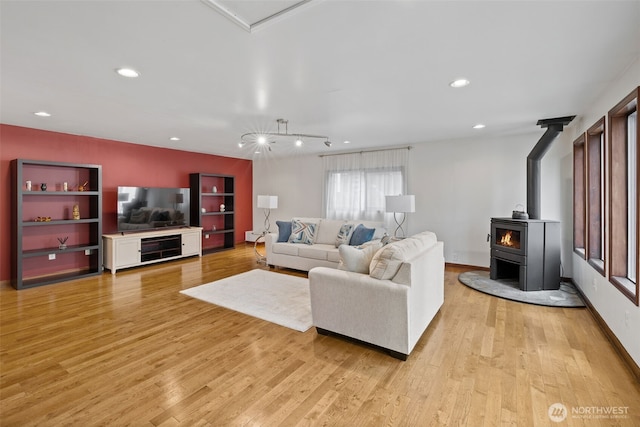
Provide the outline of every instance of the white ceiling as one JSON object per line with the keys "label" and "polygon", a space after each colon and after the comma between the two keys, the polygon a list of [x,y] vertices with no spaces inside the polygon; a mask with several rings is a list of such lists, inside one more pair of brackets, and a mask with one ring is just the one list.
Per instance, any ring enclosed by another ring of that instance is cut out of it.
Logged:
{"label": "white ceiling", "polygon": [[[156,146],[254,159],[254,148],[236,146],[241,134],[251,131],[276,131],[276,118],[289,119],[288,132],[328,135],[334,144],[329,149],[320,141],[306,141],[304,153],[348,151],[387,146],[537,132],[537,119],[579,114],[640,55],[640,1],[373,1],[315,0],[249,33],[205,3],[197,0],[169,1],[0,1],[1,74],[0,113],[1,123]],[[296,2],[223,1],[251,22],[279,2],[285,7]],[[125,79],[114,73],[115,67],[130,66],[142,73],[138,79]],[[289,144],[277,144],[268,155],[293,154],[297,149]],[[471,86],[453,90],[447,83],[458,77],[469,78]],[[52,113],[47,119],[32,115],[39,109]],[[472,130],[474,123],[487,124],[484,130]],[[168,140],[172,135],[182,138],[177,142]]]}

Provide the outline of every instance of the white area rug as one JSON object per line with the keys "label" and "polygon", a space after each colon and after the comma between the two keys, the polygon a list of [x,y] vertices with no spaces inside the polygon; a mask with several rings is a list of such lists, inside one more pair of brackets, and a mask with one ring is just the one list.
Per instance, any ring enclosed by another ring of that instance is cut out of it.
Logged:
{"label": "white area rug", "polygon": [[312,326],[312,322],[308,279],[259,269],[255,269],[231,277],[181,291],[180,293],[214,304],[302,332],[307,330]]}

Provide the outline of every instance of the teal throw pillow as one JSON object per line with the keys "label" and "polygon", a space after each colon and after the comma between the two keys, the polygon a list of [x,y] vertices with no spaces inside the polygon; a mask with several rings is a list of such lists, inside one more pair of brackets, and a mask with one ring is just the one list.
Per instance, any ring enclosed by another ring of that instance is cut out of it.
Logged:
{"label": "teal throw pillow", "polygon": [[349,244],[353,246],[358,246],[371,240],[375,232],[375,228],[368,228],[361,224],[359,224],[354,230],[350,240]]}
{"label": "teal throw pillow", "polygon": [[278,237],[277,242],[288,242],[292,229],[292,225],[291,221],[276,221],[276,223],[278,227]]}

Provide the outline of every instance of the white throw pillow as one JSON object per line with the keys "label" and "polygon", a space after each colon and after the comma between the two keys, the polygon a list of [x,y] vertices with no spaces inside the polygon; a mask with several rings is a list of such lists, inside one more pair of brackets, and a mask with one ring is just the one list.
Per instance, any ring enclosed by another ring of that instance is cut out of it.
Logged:
{"label": "white throw pillow", "polygon": [[369,274],[369,267],[374,256],[378,250],[382,247],[382,243],[377,241],[373,242],[369,242],[359,247],[341,244],[338,249],[341,261],[337,269],[366,274]]}
{"label": "white throw pillow", "polygon": [[403,240],[398,241],[388,244],[373,257],[369,268],[371,277],[383,280],[389,280],[393,278],[400,268],[403,262],[407,261],[418,254],[422,250],[424,250],[425,246],[424,242],[419,239],[408,238]]}

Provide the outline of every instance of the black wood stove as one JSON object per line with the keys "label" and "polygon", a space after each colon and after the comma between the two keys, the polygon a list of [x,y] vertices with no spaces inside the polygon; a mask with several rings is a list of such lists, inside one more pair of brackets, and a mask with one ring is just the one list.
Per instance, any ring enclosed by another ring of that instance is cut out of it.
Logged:
{"label": "black wood stove", "polygon": [[490,279],[517,279],[521,290],[525,291],[554,290],[558,289],[560,285],[560,223],[556,221],[540,220],[522,220],[507,218],[491,218],[491,254]]}
{"label": "black wood stove", "polygon": [[560,265],[561,261],[560,244],[560,225],[559,221],[540,220],[541,160],[553,141],[563,129],[575,116],[569,116],[551,119],[539,120],[537,124],[547,129],[527,158],[527,219],[501,218],[491,218],[491,249],[490,278],[494,280],[499,279],[517,279],[521,291],[557,290],[560,286]]}

